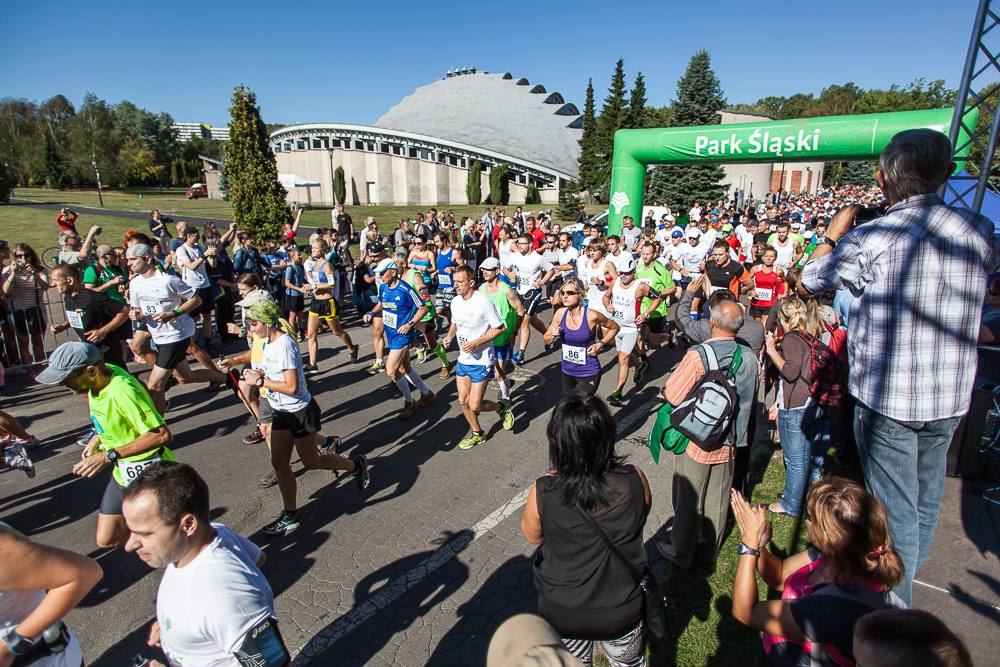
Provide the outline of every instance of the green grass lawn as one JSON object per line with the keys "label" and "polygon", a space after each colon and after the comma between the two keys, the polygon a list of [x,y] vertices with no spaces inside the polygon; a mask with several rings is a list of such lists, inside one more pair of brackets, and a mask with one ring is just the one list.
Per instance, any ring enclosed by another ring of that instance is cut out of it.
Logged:
{"label": "green grass lawn", "polygon": [[[18,242],[29,243],[40,255],[44,249],[57,245],[59,229],[55,221],[56,212],[16,205],[0,205],[0,238],[12,245]],[[85,235],[90,226],[95,224],[101,226],[102,233],[97,242],[121,246],[125,230],[132,228],[139,228],[146,231],[145,222],[129,219],[87,215],[78,219],[78,230]]]}
{"label": "green grass lawn", "polygon": [[[709,665],[752,665],[762,652],[760,634],[735,621],[731,614],[731,599],[738,558],[736,547],[739,541],[738,529],[733,525],[724,543],[714,568],[704,567],[687,572],[676,572],[660,585],[668,600],[669,635],[666,640],[650,646],[650,665],[661,666],[675,665],[698,667]],[[785,475],[781,457],[777,455],[768,461],[766,469],[751,472],[751,479],[761,479],[753,490],[751,503],[769,503],[777,500],[783,490]],[[798,526],[795,518],[772,515],[773,525],[772,552],[785,555],[797,552],[806,547],[805,526]],[[759,580],[758,585],[762,598],[767,587]]]}

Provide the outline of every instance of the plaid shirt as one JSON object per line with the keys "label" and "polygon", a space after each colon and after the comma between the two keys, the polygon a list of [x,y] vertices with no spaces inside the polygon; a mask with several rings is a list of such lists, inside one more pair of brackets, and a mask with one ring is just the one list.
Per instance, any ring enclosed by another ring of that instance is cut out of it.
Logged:
{"label": "plaid shirt", "polygon": [[833,253],[807,263],[802,273],[803,284],[814,293],[845,287],[856,297],[850,310],[848,343],[851,393],[867,407],[895,420],[915,422],[930,421],[962,415],[968,410],[977,362],[976,343],[989,273],[1000,267],[1000,245],[993,235],[993,223],[971,210],[947,207],[938,195],[931,193],[911,197],[890,207],[884,217],[853,229],[841,239]]}

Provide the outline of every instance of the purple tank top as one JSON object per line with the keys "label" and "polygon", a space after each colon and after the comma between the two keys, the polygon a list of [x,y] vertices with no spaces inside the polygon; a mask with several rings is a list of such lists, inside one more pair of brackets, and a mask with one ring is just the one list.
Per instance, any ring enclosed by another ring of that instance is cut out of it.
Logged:
{"label": "purple tank top", "polygon": [[579,359],[581,354],[579,350],[566,350],[567,345],[573,348],[581,348],[585,350],[594,344],[596,338],[594,330],[589,327],[588,318],[588,308],[584,305],[582,322],[578,329],[570,329],[567,325],[568,307],[564,312],[561,322],[563,354],[561,365],[562,372],[572,377],[591,377],[600,373],[600,362],[598,358],[582,353],[585,362],[581,364],[566,360],[569,355]]}

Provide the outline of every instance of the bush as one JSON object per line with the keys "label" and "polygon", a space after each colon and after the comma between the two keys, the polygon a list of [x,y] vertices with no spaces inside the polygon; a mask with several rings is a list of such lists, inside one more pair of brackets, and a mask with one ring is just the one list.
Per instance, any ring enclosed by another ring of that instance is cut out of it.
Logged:
{"label": "bush", "polygon": [[344,205],[346,197],[345,173],[342,167],[338,166],[335,171],[333,182],[333,188],[335,203]]}
{"label": "bush", "polygon": [[469,205],[478,205],[481,201],[481,179],[482,165],[478,160],[473,162],[468,174],[467,191],[467,200]]}
{"label": "bush", "polygon": [[507,175],[509,170],[509,166],[505,164],[499,164],[492,167],[490,171],[490,203],[493,205],[507,205],[509,198],[509,183]]}
{"label": "bush", "polygon": [[542,202],[540,194],[537,185],[534,183],[529,183],[527,189],[525,203],[528,204],[541,204]]}

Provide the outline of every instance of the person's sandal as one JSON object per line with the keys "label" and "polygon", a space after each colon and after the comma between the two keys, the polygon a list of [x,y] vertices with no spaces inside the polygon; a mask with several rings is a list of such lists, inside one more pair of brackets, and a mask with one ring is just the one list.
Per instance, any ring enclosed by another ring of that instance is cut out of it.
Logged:
{"label": "person's sandal", "polygon": [[775,502],[767,506],[767,510],[773,514],[782,515],[789,515],[789,513],[781,506],[780,502]]}

